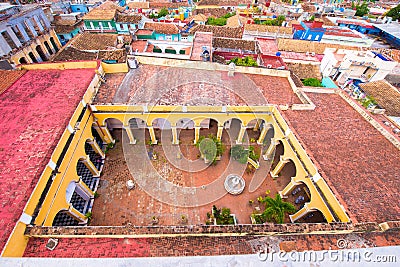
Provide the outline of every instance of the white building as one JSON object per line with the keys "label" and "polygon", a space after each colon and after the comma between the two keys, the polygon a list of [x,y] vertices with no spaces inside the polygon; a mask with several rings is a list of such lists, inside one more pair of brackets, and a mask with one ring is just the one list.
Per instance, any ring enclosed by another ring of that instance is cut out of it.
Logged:
{"label": "white building", "polygon": [[350,79],[356,79],[362,82],[370,82],[384,79],[396,66],[397,62],[379,53],[371,51],[361,51],[327,48],[324,53],[324,57],[322,60],[320,69],[323,77],[330,77],[341,85],[345,84]]}

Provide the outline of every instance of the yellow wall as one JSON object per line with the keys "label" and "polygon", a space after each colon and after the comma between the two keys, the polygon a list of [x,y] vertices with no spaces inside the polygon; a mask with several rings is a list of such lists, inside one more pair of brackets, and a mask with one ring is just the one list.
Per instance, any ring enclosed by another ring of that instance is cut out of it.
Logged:
{"label": "yellow wall", "polygon": [[123,63],[109,64],[102,62],[101,61],[102,69],[103,67],[105,73],[125,73],[129,71],[129,69],[127,63]]}

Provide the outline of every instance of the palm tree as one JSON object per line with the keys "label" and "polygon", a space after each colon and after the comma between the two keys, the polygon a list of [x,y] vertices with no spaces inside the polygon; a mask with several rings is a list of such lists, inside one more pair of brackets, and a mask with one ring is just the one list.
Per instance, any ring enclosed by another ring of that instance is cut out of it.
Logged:
{"label": "palm tree", "polygon": [[265,203],[265,210],[262,214],[263,219],[268,221],[272,221],[272,220],[279,224],[283,223],[285,213],[289,213],[291,214],[295,212],[296,212],[296,210],[295,206],[290,203],[282,201],[281,195],[277,194],[276,193],[275,199],[267,196],[268,197],[263,198],[262,203]]}

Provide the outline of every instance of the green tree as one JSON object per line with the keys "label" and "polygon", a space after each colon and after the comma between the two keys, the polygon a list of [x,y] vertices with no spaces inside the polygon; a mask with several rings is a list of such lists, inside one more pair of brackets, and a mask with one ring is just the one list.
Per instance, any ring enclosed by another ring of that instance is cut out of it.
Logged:
{"label": "green tree", "polygon": [[257,62],[254,58],[250,56],[247,56],[243,58],[237,58],[239,57],[234,58],[231,60],[230,60],[228,64],[232,62],[239,66],[258,66]]}
{"label": "green tree", "polygon": [[200,136],[198,141],[196,145],[199,149],[201,153],[205,158],[207,160],[213,163],[217,162],[216,161],[216,158],[222,155],[225,149],[221,141],[211,134],[206,138],[205,136]]}
{"label": "green tree", "polygon": [[364,2],[360,5],[356,4],[356,14],[354,15],[362,17],[363,16],[369,13],[368,3],[366,2]]}
{"label": "green tree", "polygon": [[248,159],[249,151],[244,149],[241,145],[236,145],[232,147],[230,152],[233,159],[237,161],[242,164],[246,164]]}
{"label": "green tree", "polygon": [[158,18],[164,17],[169,14],[168,10],[166,8],[162,8],[159,12],[158,14]]}
{"label": "green tree", "polygon": [[400,18],[400,4],[398,5],[387,12],[386,16],[390,17],[394,20],[399,20]]}
{"label": "green tree", "polygon": [[267,221],[273,221],[280,224],[283,223],[285,214],[288,213],[292,214],[297,211],[296,210],[295,205],[294,207],[291,203],[285,202],[284,202],[279,194],[276,194],[275,199],[267,196],[268,197],[263,198],[261,202],[266,204],[265,205],[265,209],[263,213],[262,214],[263,219]]}
{"label": "green tree", "polygon": [[318,87],[322,87],[322,85],[321,83],[318,79],[314,78],[307,78],[303,80],[302,79],[302,83],[306,86]]}

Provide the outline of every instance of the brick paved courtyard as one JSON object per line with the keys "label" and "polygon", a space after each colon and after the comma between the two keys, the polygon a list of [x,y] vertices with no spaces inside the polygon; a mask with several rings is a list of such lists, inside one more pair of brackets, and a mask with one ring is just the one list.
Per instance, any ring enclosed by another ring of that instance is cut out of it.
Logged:
{"label": "brick paved courtyard", "polygon": [[[181,130],[179,134],[180,146],[172,146],[166,141],[169,137],[161,136],[161,131],[156,131],[157,138],[162,141],[162,145],[144,145],[149,141],[148,130],[138,141],[136,145],[126,144],[126,135],[119,130],[114,130],[113,134],[118,141],[116,146],[108,152],[101,180],[101,185],[98,190],[99,196],[95,201],[93,209],[93,218],[90,225],[125,225],[129,223],[133,225],[151,225],[153,215],[159,219],[159,225],[204,224],[207,218],[207,212],[211,211],[213,204],[219,208],[226,207],[231,208],[231,213],[236,215],[239,224],[249,224],[251,214],[259,205],[256,199],[261,195],[265,196],[266,190],[270,191],[272,197],[290,181],[290,168],[283,170],[281,176],[275,182],[269,174],[269,170],[271,162],[260,160],[260,169],[253,173],[246,172],[246,166],[230,159],[229,152],[232,141],[225,129],[222,140],[225,145],[225,151],[216,165],[207,166],[199,157],[199,149],[193,145],[194,130]],[[245,190],[239,195],[231,195],[226,192],[223,185],[225,177],[231,173],[240,174],[246,182]],[[140,157],[146,158],[149,150],[158,156],[156,160],[147,160],[151,163],[147,167],[139,161]],[[162,181],[157,183],[149,182],[152,172],[159,174]],[[246,140],[258,138],[258,133],[248,129]],[[136,188],[128,191],[126,184],[129,179],[135,180]],[[202,129],[200,134],[206,136],[210,133],[216,133],[216,129],[212,127],[208,129]],[[165,189],[161,184],[165,182],[174,187]],[[258,150],[263,149],[255,143],[251,143]],[[187,222],[183,222],[181,218],[182,214],[187,218]],[[144,184],[139,176],[150,175],[144,179]],[[249,200],[254,200],[253,204],[249,205]],[[140,153],[139,147],[144,148]],[[132,166],[138,162],[139,166]],[[286,221],[290,221],[287,216]],[[176,155],[181,154],[180,158]]]}

